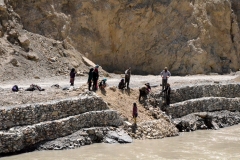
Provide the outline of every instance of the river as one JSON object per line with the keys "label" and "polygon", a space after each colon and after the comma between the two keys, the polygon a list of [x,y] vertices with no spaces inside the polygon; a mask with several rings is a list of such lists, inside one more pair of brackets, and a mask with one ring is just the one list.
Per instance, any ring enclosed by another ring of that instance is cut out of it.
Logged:
{"label": "river", "polygon": [[82,147],[78,149],[71,150],[57,151],[39,151],[12,156],[6,157],[1,158],[7,160],[83,160],[87,159],[92,160],[104,160],[108,159],[115,160],[113,159],[123,160],[144,159],[142,160],[154,159],[152,160],[161,159],[228,159],[240,159],[240,124],[235,126],[229,127],[223,129],[217,130],[204,130],[192,132],[185,133],[181,133],[180,136],[161,139],[155,140],[136,140],[131,144],[95,144],[87,146]]}

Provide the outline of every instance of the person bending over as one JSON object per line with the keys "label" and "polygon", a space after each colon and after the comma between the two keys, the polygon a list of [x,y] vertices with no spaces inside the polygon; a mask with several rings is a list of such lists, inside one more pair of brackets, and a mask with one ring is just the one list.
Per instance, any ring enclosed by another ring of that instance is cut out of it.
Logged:
{"label": "person bending over", "polygon": [[120,79],[122,80],[119,82],[118,88],[120,89],[124,89],[126,87],[124,81],[124,79]]}
{"label": "person bending over", "polygon": [[101,80],[99,84],[99,88],[101,89],[105,89],[105,88],[107,84],[106,83],[107,79],[106,78],[102,80]]}
{"label": "person bending over", "polygon": [[147,96],[151,90],[150,84],[148,83],[147,82],[144,86],[139,89],[139,102],[141,98],[142,97]]}

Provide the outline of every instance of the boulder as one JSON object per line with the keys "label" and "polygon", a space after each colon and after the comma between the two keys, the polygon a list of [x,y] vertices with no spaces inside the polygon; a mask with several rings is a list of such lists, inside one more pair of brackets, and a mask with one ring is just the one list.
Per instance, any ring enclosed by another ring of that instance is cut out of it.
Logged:
{"label": "boulder", "polygon": [[38,61],[39,59],[39,58],[35,52],[29,52],[26,54],[22,54],[26,59],[34,61]]}
{"label": "boulder", "polygon": [[0,8],[4,7],[5,9],[6,6],[4,0],[0,0]]}
{"label": "boulder", "polygon": [[[10,43],[15,44],[18,36],[19,36],[19,33],[14,29],[12,29],[8,32],[7,39]],[[9,24],[7,21],[6,24],[3,24],[3,26],[6,25],[10,25]]]}
{"label": "boulder", "polygon": [[26,34],[19,36],[18,39],[20,43],[20,44],[24,49],[28,49],[30,44],[30,41]]}
{"label": "boulder", "polygon": [[109,131],[107,135],[105,136],[109,139],[111,139],[115,140],[120,143],[132,143],[132,139],[125,131],[121,130],[122,131],[117,132],[119,131]]}
{"label": "boulder", "polygon": [[114,144],[112,143],[117,143],[119,142],[111,138],[105,137],[103,141],[105,143]]}
{"label": "boulder", "polygon": [[55,62],[57,61],[57,57],[52,57],[48,59],[50,60],[48,61]]}
{"label": "boulder", "polygon": [[20,64],[15,58],[10,61],[10,62],[13,66],[18,67],[20,66]]}
{"label": "boulder", "polygon": [[180,131],[193,131],[197,130],[196,121],[197,123],[198,117],[193,114],[189,114],[191,115],[185,116],[180,119],[177,118],[173,120],[173,124],[175,124],[175,125],[178,129]]}
{"label": "boulder", "polygon": [[96,66],[96,64],[90,60],[83,56],[82,59],[83,57],[83,61],[87,66],[94,67]]}
{"label": "boulder", "polygon": [[20,35],[19,34],[15,29],[11,29],[8,34],[10,37],[16,38]]}
{"label": "boulder", "polygon": [[3,27],[7,27],[9,24],[7,20],[2,20],[2,25]]}
{"label": "boulder", "polygon": [[127,121],[124,121],[124,126],[129,127],[133,126],[131,125],[133,124]]}
{"label": "boulder", "polygon": [[219,128],[218,124],[216,122],[212,121],[211,123],[212,127],[212,129],[218,130]]}

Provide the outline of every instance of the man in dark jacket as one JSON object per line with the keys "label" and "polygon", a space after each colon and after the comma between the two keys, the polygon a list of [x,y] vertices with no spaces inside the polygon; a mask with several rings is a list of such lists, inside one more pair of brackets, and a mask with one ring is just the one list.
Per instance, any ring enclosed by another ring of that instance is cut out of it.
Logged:
{"label": "man in dark jacket", "polygon": [[170,85],[171,84],[167,83],[167,87],[161,92],[165,92],[166,101],[166,105],[168,105],[169,107],[170,103],[170,98],[171,90]]}
{"label": "man in dark jacket", "polygon": [[99,74],[98,70],[99,66],[97,64],[93,72],[93,90],[97,90],[98,89],[98,85],[96,84],[98,84]]}
{"label": "man in dark jacket", "polygon": [[93,72],[94,68],[92,68],[89,70],[88,79],[88,86],[89,92],[91,89],[93,77]]}
{"label": "man in dark jacket", "polygon": [[72,68],[70,74],[70,86],[74,86],[74,83],[76,72],[74,68]]}

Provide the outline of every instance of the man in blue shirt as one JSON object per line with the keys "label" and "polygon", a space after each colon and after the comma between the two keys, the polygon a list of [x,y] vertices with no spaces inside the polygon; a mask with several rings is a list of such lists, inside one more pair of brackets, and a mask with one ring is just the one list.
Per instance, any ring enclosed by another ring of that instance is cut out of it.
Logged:
{"label": "man in blue shirt", "polygon": [[171,74],[168,70],[166,66],[164,69],[160,74],[162,78],[162,90],[163,90],[167,87],[167,83],[168,79],[171,75]]}

